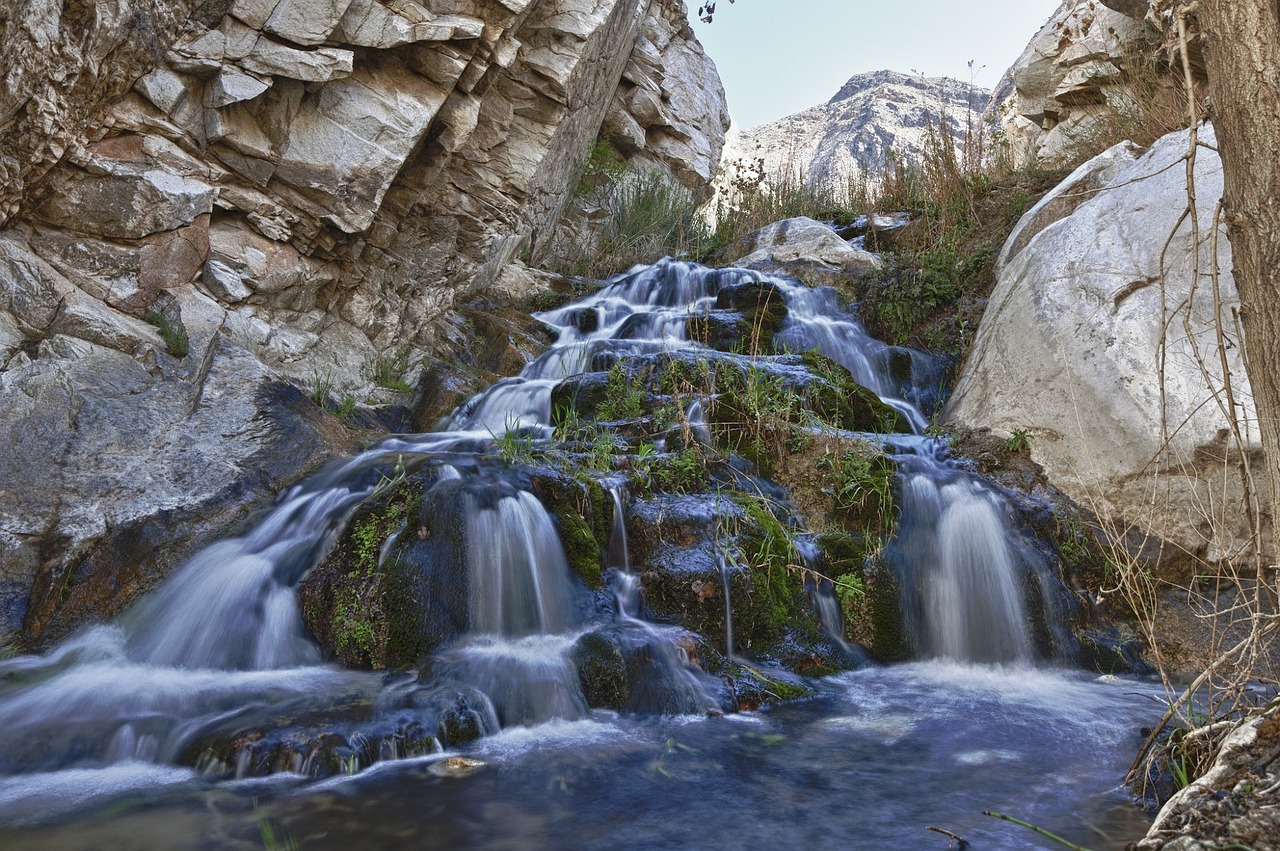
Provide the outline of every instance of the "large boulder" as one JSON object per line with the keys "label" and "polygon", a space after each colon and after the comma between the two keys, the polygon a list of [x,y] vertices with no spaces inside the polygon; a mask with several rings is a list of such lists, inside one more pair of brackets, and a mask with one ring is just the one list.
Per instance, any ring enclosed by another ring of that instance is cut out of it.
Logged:
{"label": "large boulder", "polygon": [[825,283],[833,276],[844,275],[856,276],[880,270],[883,264],[877,255],[856,248],[840,237],[830,225],[805,217],[796,217],[772,223],[742,238],[725,249],[717,259],[721,263],[768,272],[780,272]]}
{"label": "large boulder", "polygon": [[[1140,158],[1127,146],[1116,147],[1082,166],[1018,222],[1001,256],[998,281],[946,414],[959,424],[1027,436],[1032,457],[1067,495],[1117,524],[1171,542],[1176,550],[1213,561],[1239,554],[1251,536],[1238,472],[1239,452],[1229,442],[1215,316],[1223,320],[1223,353],[1239,418],[1254,441],[1256,417],[1234,316],[1240,304],[1231,275],[1231,252],[1223,230],[1213,231],[1214,204],[1223,191],[1221,163],[1211,148],[1197,151],[1196,184],[1200,246],[1193,244],[1192,222],[1182,218],[1187,202],[1186,176],[1180,160],[1187,152],[1188,133],[1166,135]],[[1212,263],[1215,246],[1221,274],[1215,294]],[[1205,125],[1200,139],[1214,144],[1213,128]],[[1258,445],[1250,441],[1245,451],[1256,454]]]}

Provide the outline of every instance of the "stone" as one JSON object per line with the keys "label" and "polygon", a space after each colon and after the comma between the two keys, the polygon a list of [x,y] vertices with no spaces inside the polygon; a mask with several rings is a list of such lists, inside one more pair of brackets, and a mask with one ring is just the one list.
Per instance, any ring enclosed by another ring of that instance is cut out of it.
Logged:
{"label": "stone", "polygon": [[271,86],[271,80],[249,74],[234,66],[222,66],[210,87],[205,98],[205,106],[216,109],[235,103],[255,99]]}
{"label": "stone", "polygon": [[338,48],[324,47],[309,51],[295,49],[261,36],[255,43],[251,51],[237,61],[245,70],[265,75],[274,75],[306,82],[326,82],[344,77],[350,74],[353,68],[353,55],[351,51]]}
{"label": "stone", "polygon": [[396,9],[392,9],[377,0],[353,0],[333,35],[340,43],[383,49],[427,41],[446,41],[479,38],[484,30],[484,23],[481,19],[460,15],[447,15],[434,17],[417,3],[403,3]]}
{"label": "stone", "polygon": [[1143,20],[1148,3],[1144,0],[1117,0],[1099,5],[1095,0],[1064,0],[997,85],[986,117],[999,127],[1001,147],[1015,169],[1031,165],[1054,166],[1079,160],[1081,152],[1113,132],[1116,124],[1131,120],[1137,109],[1125,81],[1126,71],[1136,71],[1146,85],[1156,84],[1152,69],[1134,65],[1153,49],[1147,38],[1151,35]]}
{"label": "stone", "polygon": [[315,96],[307,98],[289,126],[289,134],[276,171],[276,178],[297,187],[321,193],[329,209],[324,218],[347,233],[357,233],[369,228],[388,188],[446,99],[446,93],[424,79],[405,75],[390,63],[362,67],[349,78],[323,86]]}
{"label": "stone", "polygon": [[[1030,453],[1053,483],[1082,505],[1212,562],[1237,555],[1250,538],[1236,474],[1225,475],[1227,423],[1207,388],[1223,386],[1213,328],[1213,291],[1205,276],[1191,294],[1190,273],[1194,259],[1188,222],[1178,227],[1164,259],[1165,281],[1160,283],[1161,255],[1186,203],[1185,173],[1178,162],[1187,150],[1187,133],[1168,134],[1136,161],[1130,148],[1118,147],[1083,166],[1021,219],[1010,238],[1012,249],[1002,252],[999,278],[946,414],[955,423],[1008,435],[1021,428],[1030,434]],[[1222,193],[1221,164],[1212,150],[1202,148],[1197,155],[1196,188],[1204,243],[1197,257],[1201,276],[1209,275],[1213,205]],[[1229,341],[1237,337],[1231,314],[1240,304],[1230,275],[1231,253],[1224,233],[1218,233],[1222,309]],[[1256,417],[1238,340],[1225,353],[1241,418],[1247,423]],[[1102,184],[1082,201],[1061,198],[1083,184]],[[1220,505],[1217,525],[1202,521],[1201,508]],[[1163,386],[1160,377],[1161,333],[1165,326]],[[1201,139],[1213,145],[1213,129],[1205,125]],[[1054,210],[1064,217],[1049,223]]]}
{"label": "stone", "polygon": [[99,156],[90,163],[91,171],[70,166],[61,166],[53,182],[53,192],[34,213],[41,221],[71,230],[114,238],[135,239],[190,224],[199,216],[211,212],[218,191],[207,182],[178,174],[164,167],[152,167],[145,163],[120,162]]}
{"label": "stone", "polygon": [[261,29],[294,43],[311,46],[323,44],[338,25],[353,0],[278,0],[265,22],[261,25]]}
{"label": "stone", "polygon": [[746,268],[769,269],[810,267],[851,272],[863,272],[879,270],[882,264],[878,257],[869,252],[856,249],[838,236],[830,226],[806,217],[796,217],[771,224],[749,235],[728,250],[722,261]]}

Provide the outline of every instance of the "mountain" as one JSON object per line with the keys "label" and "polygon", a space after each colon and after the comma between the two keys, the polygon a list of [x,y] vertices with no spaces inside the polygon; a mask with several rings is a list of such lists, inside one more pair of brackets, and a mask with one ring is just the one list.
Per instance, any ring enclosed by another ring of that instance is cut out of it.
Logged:
{"label": "mountain", "polygon": [[891,150],[913,160],[925,151],[930,134],[936,134],[942,117],[959,153],[969,125],[977,128],[990,96],[989,91],[949,78],[927,78],[884,70],[855,75],[826,103],[747,130],[731,130],[726,142],[724,171],[732,172],[734,160],[750,163],[762,158],[766,174],[799,168],[809,181],[836,181],[842,184],[857,175],[869,175],[874,182]]}

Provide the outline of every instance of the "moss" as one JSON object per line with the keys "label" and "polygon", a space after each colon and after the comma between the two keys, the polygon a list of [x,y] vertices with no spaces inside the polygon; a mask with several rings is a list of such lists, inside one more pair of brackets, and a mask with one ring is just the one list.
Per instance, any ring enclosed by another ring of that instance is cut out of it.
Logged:
{"label": "moss", "polygon": [[623,710],[627,704],[629,690],[627,682],[627,665],[620,648],[615,641],[599,633],[588,633],[580,638],[575,644],[571,654],[587,704],[592,707]]}
{"label": "moss", "polygon": [[380,570],[378,562],[384,543],[406,525],[421,503],[424,484],[418,476],[410,477],[360,506],[323,564],[306,580],[300,590],[305,620],[316,642],[344,665],[363,668],[413,664],[418,658],[411,635],[420,632],[420,611],[407,570],[393,554]]}
{"label": "moss", "polygon": [[570,569],[583,579],[588,588],[595,589],[603,586],[602,558],[602,548],[589,524],[582,514],[572,508],[562,508],[555,515],[559,528],[560,537]]}
{"label": "moss", "polygon": [[384,567],[377,593],[385,619],[385,644],[381,659],[387,668],[406,668],[414,665],[424,657],[430,649],[422,628],[422,608],[425,602],[422,598],[418,575],[408,563],[399,558],[391,558]]}
{"label": "moss", "polygon": [[732,689],[738,709],[742,711],[753,711],[769,705],[811,697],[816,693],[814,689],[806,685],[790,682],[773,677],[753,667],[733,663],[725,666],[723,676]]}
{"label": "moss", "polygon": [[846,533],[823,534],[818,539],[822,571],[835,580],[862,589],[862,594],[848,593],[840,595],[845,622],[845,636],[866,648],[875,658],[886,662],[907,660],[911,654],[910,641],[904,625],[898,580],[891,567],[879,557],[883,539],[874,535]]}
{"label": "moss", "polygon": [[887,405],[872,391],[858,384],[847,369],[813,349],[802,353],[802,362],[820,381],[812,383],[805,391],[806,405],[823,420],[842,429],[859,432],[892,433],[910,433],[911,428],[902,413]]}

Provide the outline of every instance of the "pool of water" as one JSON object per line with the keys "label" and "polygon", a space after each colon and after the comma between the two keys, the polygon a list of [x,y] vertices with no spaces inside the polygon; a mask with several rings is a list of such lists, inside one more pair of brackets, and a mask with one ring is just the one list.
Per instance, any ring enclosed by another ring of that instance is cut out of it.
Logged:
{"label": "pool of water", "polygon": [[1144,833],[1148,819],[1120,784],[1141,738],[1140,728],[1160,715],[1159,686],[1144,681],[1020,667],[978,666],[938,661],[852,672],[820,682],[820,696],[765,711],[720,717],[633,718],[598,711],[588,719],[509,728],[460,752],[485,764],[463,777],[441,771],[443,755],[379,764],[358,775],[313,782],[294,775],[212,784],[185,770],[138,763],[0,779],[0,817],[7,849],[221,849],[277,847],[391,849],[414,847],[486,849],[832,847],[883,849],[947,848],[948,838],[927,828],[941,828],[968,839],[974,849],[1060,847],[1023,829],[983,815],[984,809],[1008,813],[1094,849],[1119,849]]}

